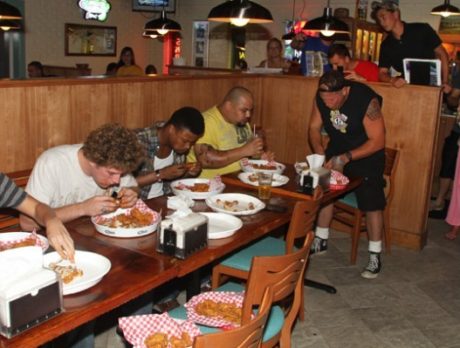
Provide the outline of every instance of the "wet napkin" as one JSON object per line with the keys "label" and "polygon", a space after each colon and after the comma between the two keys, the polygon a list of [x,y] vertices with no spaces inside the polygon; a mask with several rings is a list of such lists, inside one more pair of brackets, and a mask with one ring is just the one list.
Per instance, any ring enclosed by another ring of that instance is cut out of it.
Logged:
{"label": "wet napkin", "polygon": [[167,312],[160,315],[155,314],[147,315],[141,315],[119,318],[119,325],[123,332],[125,339],[131,343],[136,348],[145,348],[144,340],[150,335],[154,333],[163,333],[168,335],[168,338],[174,337],[181,338],[183,332],[187,332],[191,339],[192,340],[201,333],[197,326],[192,321],[181,321],[171,318]]}

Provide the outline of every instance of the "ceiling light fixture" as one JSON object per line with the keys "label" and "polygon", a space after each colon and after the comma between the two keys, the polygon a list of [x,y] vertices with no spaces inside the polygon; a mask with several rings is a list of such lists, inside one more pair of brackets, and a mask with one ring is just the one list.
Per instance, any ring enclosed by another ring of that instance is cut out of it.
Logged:
{"label": "ceiling light fixture", "polygon": [[304,30],[308,30],[314,32],[319,32],[323,35],[329,37],[335,34],[349,34],[349,30],[348,25],[344,22],[334,17],[333,18],[332,9],[330,6],[330,1],[328,0],[327,6],[324,10],[323,16],[314,19],[307,22],[303,28]]}
{"label": "ceiling light fixture", "polygon": [[143,37],[155,39],[156,38],[160,35],[158,32],[154,31],[148,31],[150,32],[144,31],[142,35]]}
{"label": "ceiling light fixture", "polygon": [[6,20],[0,19],[0,29],[4,31],[15,30],[20,29],[20,23],[17,21],[10,20]]}
{"label": "ceiling light fixture", "polygon": [[450,5],[450,0],[445,0],[443,5],[438,6],[432,9],[431,12],[432,15],[439,15],[443,17],[456,16],[460,15],[460,9],[454,6]]}
{"label": "ceiling light fixture", "polygon": [[3,20],[17,20],[22,19],[22,16],[19,10],[15,7],[9,4],[2,1],[0,1],[0,19]]}
{"label": "ceiling light fixture", "polygon": [[150,32],[156,32],[160,35],[164,35],[168,33],[169,32],[176,32],[181,30],[181,27],[179,23],[174,21],[167,18],[165,10],[162,10],[160,18],[155,19],[150,21],[145,24],[144,31],[145,32],[149,33]]}
{"label": "ceiling light fixture", "polygon": [[244,26],[249,23],[266,23],[273,22],[273,18],[269,10],[262,6],[252,1],[246,0],[227,0],[226,2],[217,6],[212,8],[208,16],[208,21],[224,22],[228,22],[236,26]]}

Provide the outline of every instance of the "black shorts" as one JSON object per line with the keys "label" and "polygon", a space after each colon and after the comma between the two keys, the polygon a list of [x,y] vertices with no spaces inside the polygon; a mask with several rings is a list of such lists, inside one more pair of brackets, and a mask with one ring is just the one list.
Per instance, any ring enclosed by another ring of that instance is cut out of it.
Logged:
{"label": "black shorts", "polygon": [[442,178],[447,178],[454,179],[456,167],[456,163],[458,151],[458,146],[457,142],[459,138],[460,134],[452,131],[448,137],[446,137],[442,151],[442,159],[440,172],[439,176]]}

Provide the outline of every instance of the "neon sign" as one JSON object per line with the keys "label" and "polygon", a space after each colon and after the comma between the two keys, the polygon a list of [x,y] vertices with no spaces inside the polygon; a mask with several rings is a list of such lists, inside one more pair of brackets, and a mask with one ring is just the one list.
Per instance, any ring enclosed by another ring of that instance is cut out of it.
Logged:
{"label": "neon sign", "polygon": [[111,7],[110,3],[106,0],[80,0],[78,5],[85,13],[85,19],[89,20],[94,19],[100,21],[105,21],[109,12]]}

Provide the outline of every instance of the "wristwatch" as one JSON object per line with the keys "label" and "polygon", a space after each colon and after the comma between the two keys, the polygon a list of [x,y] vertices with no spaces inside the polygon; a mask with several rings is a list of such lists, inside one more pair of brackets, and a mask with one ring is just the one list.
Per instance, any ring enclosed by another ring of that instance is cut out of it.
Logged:
{"label": "wristwatch", "polygon": [[160,174],[160,170],[155,170],[156,178],[156,182],[161,183],[162,181]]}
{"label": "wristwatch", "polygon": [[346,151],[348,152],[345,152],[345,156],[347,157],[348,161],[352,161],[352,155],[350,151]]}

